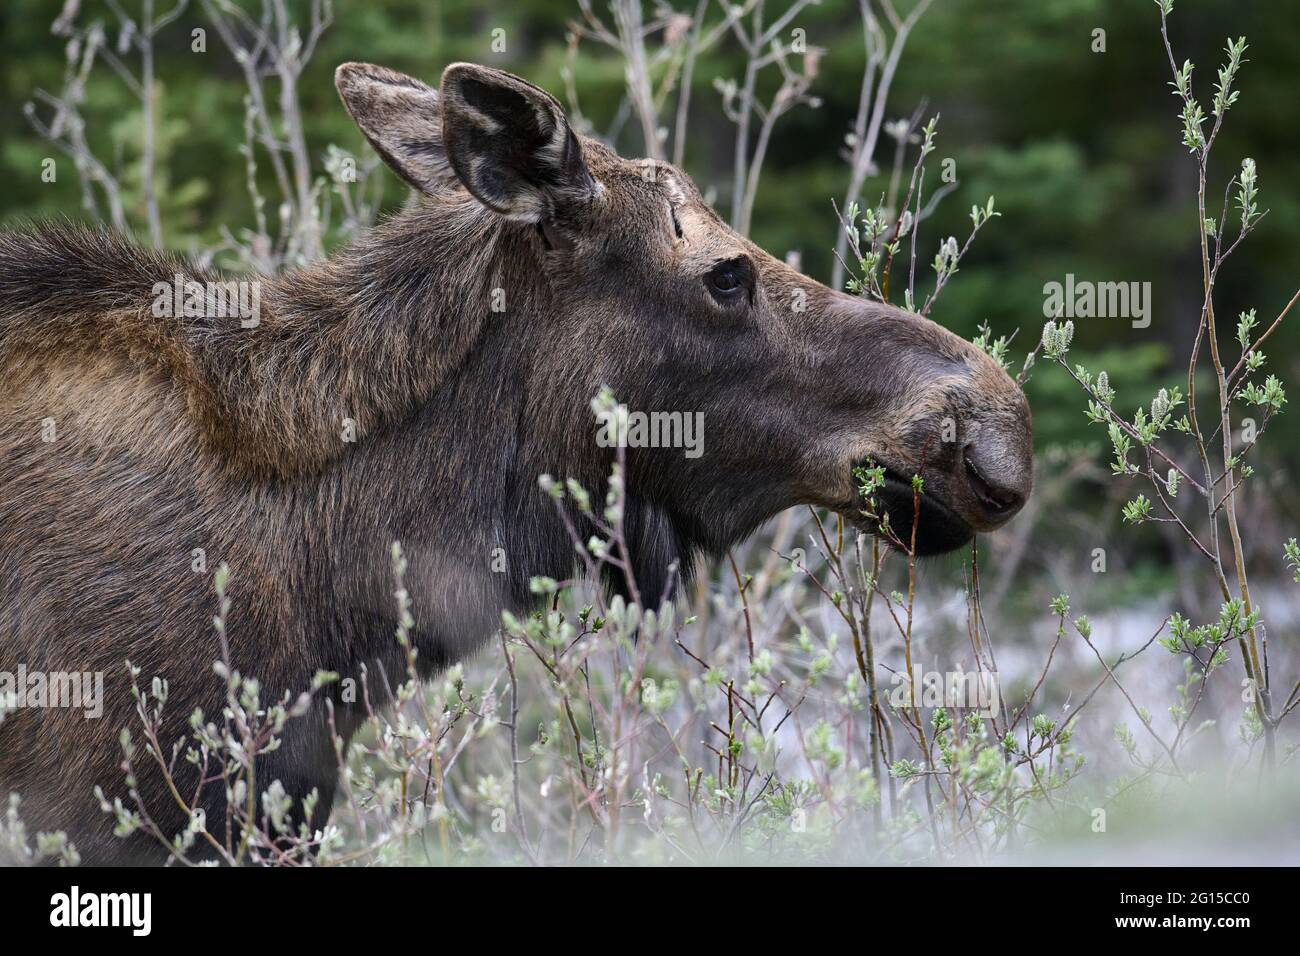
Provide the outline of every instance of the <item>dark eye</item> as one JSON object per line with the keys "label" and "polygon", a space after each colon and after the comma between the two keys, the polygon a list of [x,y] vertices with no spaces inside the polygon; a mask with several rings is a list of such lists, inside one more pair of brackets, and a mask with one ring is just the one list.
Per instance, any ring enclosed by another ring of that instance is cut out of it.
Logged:
{"label": "dark eye", "polygon": [[723,303],[733,302],[746,295],[751,284],[752,277],[747,260],[740,259],[721,263],[714,267],[705,277],[706,286],[715,299]]}

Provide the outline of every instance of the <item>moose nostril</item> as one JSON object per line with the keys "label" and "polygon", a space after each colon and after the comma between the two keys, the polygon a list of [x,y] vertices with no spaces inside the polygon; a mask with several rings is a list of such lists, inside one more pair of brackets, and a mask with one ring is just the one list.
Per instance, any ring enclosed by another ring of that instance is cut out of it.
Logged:
{"label": "moose nostril", "polygon": [[968,456],[964,459],[967,478],[975,496],[993,517],[1001,517],[1013,513],[1023,504],[1024,498],[1018,492],[997,486],[992,480],[981,473]]}

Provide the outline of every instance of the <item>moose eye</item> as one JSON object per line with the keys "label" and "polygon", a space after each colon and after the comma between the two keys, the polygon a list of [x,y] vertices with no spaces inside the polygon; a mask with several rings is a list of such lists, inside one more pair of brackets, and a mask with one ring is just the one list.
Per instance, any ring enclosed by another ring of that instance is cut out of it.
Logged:
{"label": "moose eye", "polygon": [[752,284],[752,274],[747,259],[737,259],[717,264],[705,277],[706,286],[715,299],[724,304],[728,304],[736,301],[747,294]]}

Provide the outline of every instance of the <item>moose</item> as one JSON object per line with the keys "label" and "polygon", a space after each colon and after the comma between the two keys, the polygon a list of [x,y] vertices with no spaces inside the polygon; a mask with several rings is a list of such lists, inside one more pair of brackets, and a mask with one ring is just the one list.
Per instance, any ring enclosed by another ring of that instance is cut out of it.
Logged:
{"label": "moose", "polygon": [[[425,678],[487,644],[503,612],[532,608],[531,576],[572,577],[576,555],[562,513],[537,486],[540,474],[570,477],[602,495],[618,450],[599,441],[590,401],[603,386],[630,409],[701,414],[708,440],[697,457],[666,448],[625,448],[624,567],[602,586],[623,589],[634,575],[643,605],[658,606],[702,558],[723,553],[781,511],[802,504],[833,510],[868,530],[854,470],[866,461],[885,469],[879,500],[896,535],[922,555],[945,552],[1003,524],[1024,504],[1032,485],[1031,420],[1022,390],[985,351],[923,316],[822,286],[728,228],[682,171],[664,162],[623,159],[601,142],[574,132],[555,98],[517,76],[475,64],[448,65],[437,88],[381,66],[344,63],[335,80],[345,106],[378,155],[413,189],[412,201],[332,257],[261,281],[257,323],[210,315],[159,318],[152,307],[159,284],[223,282],[223,277],[99,229],[62,224],[0,232],[0,672],[102,673],[103,715],[53,707],[14,709],[0,723],[0,793],[20,792],[28,827],[66,831],[88,862],[148,862],[164,852],[141,836],[118,839],[92,788],[122,793],[120,730],[137,722],[125,663],[169,681],[167,742],[183,737],[190,712],[220,713],[226,687],[211,672],[219,653],[211,570],[223,562],[231,569],[227,631],[232,666],[259,679],[268,698],[307,687],[317,671],[403,673],[389,548],[403,542],[420,673]],[[317,790],[316,826],[329,816],[338,769],[321,696],[259,766],[259,782],[278,779],[295,802]],[[165,833],[187,824],[159,773],[139,765],[136,789]],[[337,733],[354,734],[361,717],[340,705]],[[222,794],[205,796],[208,819],[223,818]]]}

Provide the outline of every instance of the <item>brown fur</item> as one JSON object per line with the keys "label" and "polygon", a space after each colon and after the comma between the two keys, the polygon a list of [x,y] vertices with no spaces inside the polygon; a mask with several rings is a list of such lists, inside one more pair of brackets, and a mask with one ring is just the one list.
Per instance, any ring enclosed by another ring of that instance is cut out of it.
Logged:
{"label": "brown fur", "polygon": [[[124,661],[169,680],[172,739],[192,710],[219,711],[211,576],[190,570],[194,549],[232,568],[229,635],[235,666],[261,679],[268,698],[303,689],[317,670],[399,673],[389,543],[404,542],[422,667],[427,674],[481,646],[505,609],[530,607],[529,576],[569,577],[574,552],[549,500],[537,490],[538,474],[574,477],[601,494],[613,452],[599,447],[588,403],[602,383],[633,410],[704,412],[706,452],[695,460],[674,449],[629,449],[627,525],[636,579],[647,605],[665,598],[670,565],[724,549],[785,508],[805,502],[854,513],[853,465],[872,457],[897,480],[923,470],[933,551],[1005,521],[979,501],[964,470],[967,457],[1018,505],[1031,484],[1028,411],[1019,388],[982,352],[928,320],[834,292],[804,277],[726,228],[678,169],[621,159],[600,144],[573,136],[553,99],[518,78],[470,65],[449,67],[441,91],[379,67],[345,65],[338,86],[359,125],[394,169],[421,192],[418,201],[330,260],[264,282],[260,326],[246,330],[234,319],[157,319],[150,312],[154,285],[174,276],[218,280],[103,231],[58,225],[0,235],[0,670],[103,671],[106,714],[94,721],[73,710],[19,710],[0,723],[0,791],[19,790],[32,827],[67,828],[88,860],[150,858],[148,844],[116,841],[90,790],[122,793],[118,729],[136,725]],[[299,796],[318,786],[327,815],[336,778],[322,707],[292,725],[258,774]],[[168,833],[182,824],[156,773],[142,772],[138,789]],[[750,278],[740,298],[725,304],[706,289],[706,276],[731,261]],[[936,440],[944,416],[960,425],[956,443]],[[509,570],[492,573],[493,548],[504,548]],[[343,733],[351,733],[356,713],[342,706]],[[343,441],[344,419],[355,421],[356,442]],[[910,526],[910,495],[894,524]],[[492,311],[495,289],[505,292],[505,312]],[[209,820],[221,819],[221,801],[210,799]],[[58,437],[41,440],[48,419]]]}

